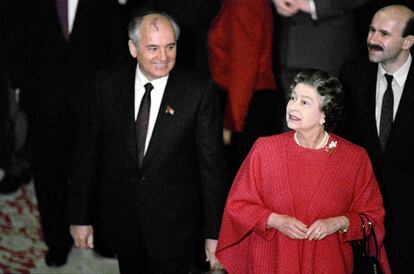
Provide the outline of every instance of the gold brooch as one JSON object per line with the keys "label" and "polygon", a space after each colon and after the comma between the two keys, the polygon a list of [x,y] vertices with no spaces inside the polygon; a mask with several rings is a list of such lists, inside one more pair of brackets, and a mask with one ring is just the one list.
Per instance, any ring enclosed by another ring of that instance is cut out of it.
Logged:
{"label": "gold brooch", "polygon": [[336,148],[337,146],[337,141],[331,141],[328,146],[325,147],[325,150],[326,152],[331,154]]}

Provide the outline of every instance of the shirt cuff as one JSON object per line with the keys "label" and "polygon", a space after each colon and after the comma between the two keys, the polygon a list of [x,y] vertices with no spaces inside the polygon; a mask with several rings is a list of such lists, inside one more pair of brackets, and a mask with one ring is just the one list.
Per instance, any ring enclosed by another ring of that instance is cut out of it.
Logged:
{"label": "shirt cuff", "polygon": [[317,20],[318,18],[316,12],[316,8],[314,0],[309,0],[310,13],[311,17],[313,20]]}

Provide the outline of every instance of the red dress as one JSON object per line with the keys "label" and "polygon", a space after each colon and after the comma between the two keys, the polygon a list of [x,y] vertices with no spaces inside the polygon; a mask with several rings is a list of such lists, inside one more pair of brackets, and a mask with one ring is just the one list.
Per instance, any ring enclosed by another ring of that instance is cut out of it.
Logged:
{"label": "red dress", "polygon": [[[294,141],[292,132],[282,134],[258,139],[240,169],[230,191],[225,210],[216,255],[229,273],[241,274],[245,273],[260,274],[290,274],[352,273],[353,266],[351,240],[362,239],[362,234],[359,213],[363,212],[368,215],[374,224],[380,248],[380,262],[385,274],[390,272],[382,240],[384,235],[384,210],[381,195],[367,154],[363,149],[331,133],[329,144],[336,142],[336,147],[330,149],[326,147],[318,150],[300,147]],[[292,239],[274,229],[266,229],[267,220],[272,212],[295,217],[308,226],[318,219],[344,215],[349,219],[349,230],[346,234],[334,233],[319,241],[302,240]]]}
{"label": "red dress", "polygon": [[274,23],[272,13],[272,4],[267,0],[224,0],[218,15],[212,25],[208,34],[209,65],[213,80],[218,86],[226,91],[228,95],[224,116],[224,128],[240,132],[244,130],[245,120],[254,91],[263,90],[275,90],[276,86],[272,69],[273,50],[272,41]]}

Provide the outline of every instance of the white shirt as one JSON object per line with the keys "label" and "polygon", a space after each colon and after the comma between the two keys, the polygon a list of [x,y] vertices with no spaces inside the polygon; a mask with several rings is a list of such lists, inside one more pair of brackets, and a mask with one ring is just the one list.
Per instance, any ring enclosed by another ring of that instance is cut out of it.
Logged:
{"label": "white shirt", "polygon": [[145,91],[144,85],[149,82],[153,85],[153,89],[150,94],[151,98],[151,103],[149,121],[146,139],[144,154],[146,153],[152,134],[155,124],[161,103],[164,93],[168,78],[168,74],[167,76],[150,81],[146,78],[140,69],[138,63],[137,66],[135,80],[135,91],[134,96],[135,108],[134,106],[135,119],[136,121],[141,102]]}
{"label": "white shirt", "polygon": [[316,8],[314,0],[309,0],[310,13],[311,17],[313,20],[317,20],[318,19],[316,11]]}
{"label": "white shirt", "polygon": [[[402,95],[405,84],[411,64],[412,60],[411,53],[406,62],[396,72],[392,74],[393,77],[392,86],[394,98],[393,119],[395,118]],[[387,81],[384,75],[388,72],[386,72],[381,64],[379,64],[378,67],[377,77],[375,105],[376,105],[375,114],[377,129],[379,135],[379,132],[381,112],[383,97],[387,87]]]}
{"label": "white shirt", "polygon": [[73,27],[74,22],[77,9],[78,5],[78,0],[68,0],[68,30],[69,34],[71,34]]}

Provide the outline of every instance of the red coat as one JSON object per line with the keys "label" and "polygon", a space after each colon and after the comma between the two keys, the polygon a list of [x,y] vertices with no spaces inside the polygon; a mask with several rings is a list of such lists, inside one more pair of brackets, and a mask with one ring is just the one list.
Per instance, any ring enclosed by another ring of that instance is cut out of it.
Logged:
{"label": "red coat", "polygon": [[[317,150],[300,147],[294,141],[292,132],[258,139],[239,171],[234,182],[227,201],[218,243],[217,256],[229,273],[276,274],[291,274],[352,273],[353,267],[351,241],[362,238],[360,219],[358,213],[363,212],[368,215],[373,222],[380,248],[380,263],[386,274],[390,272],[382,240],[384,235],[384,210],[381,195],[366,152],[361,148],[339,137],[332,134],[328,142],[337,141],[336,148],[329,152],[325,148]],[[274,229],[266,229],[267,220],[272,212],[295,217],[309,227],[315,220],[344,215],[349,219],[349,231],[343,234],[337,233],[329,235],[322,240],[302,240],[292,239]]]}
{"label": "red coat", "polygon": [[275,82],[272,67],[272,40],[274,20],[273,20],[270,1],[266,0],[225,0],[220,11],[211,28],[208,37],[209,61],[210,68],[214,82],[228,93],[228,97],[227,104],[224,115],[224,127],[234,131],[243,131],[245,120],[249,106],[254,91],[268,89],[275,90]]}

